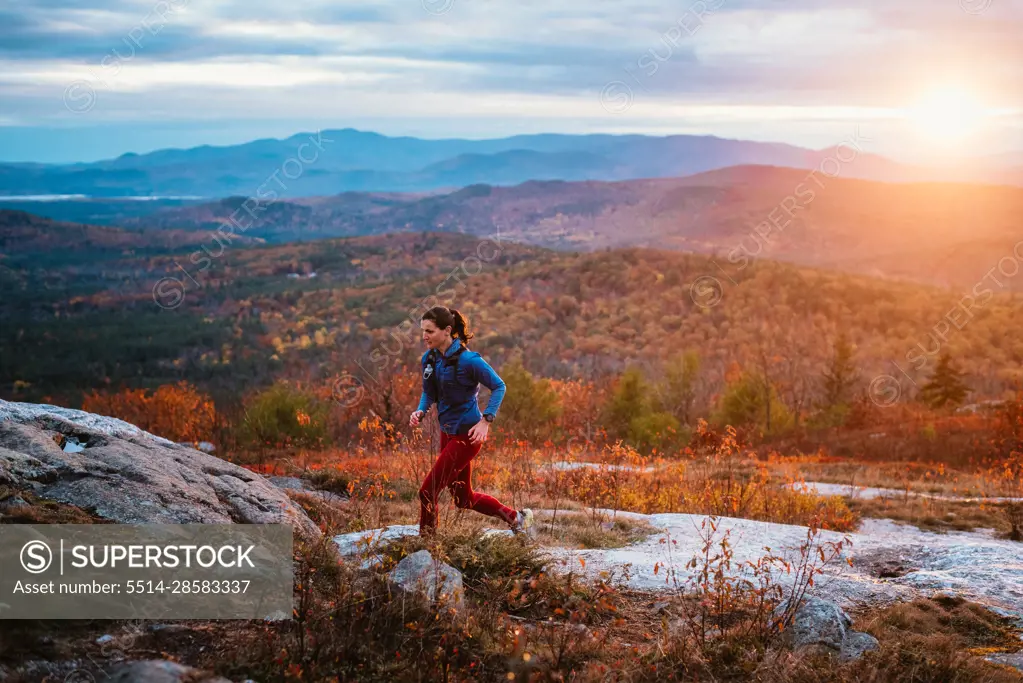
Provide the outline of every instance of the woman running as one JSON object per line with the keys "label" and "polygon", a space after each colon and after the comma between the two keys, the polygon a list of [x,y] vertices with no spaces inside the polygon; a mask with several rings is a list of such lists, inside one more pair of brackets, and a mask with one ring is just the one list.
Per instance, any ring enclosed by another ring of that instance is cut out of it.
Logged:
{"label": "woman running", "polygon": [[[423,339],[428,350],[422,356],[422,394],[418,408],[411,415],[409,425],[417,427],[430,406],[436,403],[441,431],[439,457],[419,490],[421,536],[434,535],[437,525],[438,494],[445,488],[449,488],[457,507],[471,510],[502,519],[518,535],[532,524],[533,514],[529,509],[517,511],[502,504],[491,496],[473,491],[471,485],[472,461],[480,451],[506,392],[505,383],[479,354],[468,349],[466,344],[475,336],[467,331],[468,321],[457,310],[439,306],[427,310],[421,321]],[[481,415],[478,404],[479,384],[489,388],[492,392],[485,411]]]}

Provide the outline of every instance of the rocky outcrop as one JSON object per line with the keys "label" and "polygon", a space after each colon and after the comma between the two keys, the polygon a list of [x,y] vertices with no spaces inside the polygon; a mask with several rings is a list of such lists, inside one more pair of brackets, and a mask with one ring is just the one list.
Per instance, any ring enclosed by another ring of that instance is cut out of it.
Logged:
{"label": "rocky outcrop", "polygon": [[297,534],[318,538],[320,531],[307,515],[280,490],[260,475],[203,452],[151,434],[121,420],[54,406],[0,401],[0,484],[20,490],[31,490],[36,496],[78,506],[98,516],[119,523],[206,523],[291,524]]}
{"label": "rocky outcrop", "polygon": [[[884,606],[941,593],[956,595],[979,603],[993,611],[1023,623],[1023,545],[996,536],[992,530],[934,533],[890,520],[866,518],[856,532],[820,531],[816,538],[820,544],[851,541],[834,560],[826,565],[812,592],[847,609],[869,605]],[[665,568],[664,539],[671,539],[673,560],[668,566],[675,580],[683,583],[695,576],[699,568],[686,568],[686,560],[701,553],[701,535],[693,532],[707,519],[704,515],[675,513],[647,514],[617,512],[617,516],[647,523],[659,531],[625,548],[601,549],[549,548],[552,559],[566,561],[568,566],[579,567],[579,558],[586,560],[581,572],[595,579],[603,572],[620,571],[622,567],[629,566],[627,585],[635,590],[665,591],[664,571],[656,572],[655,567]],[[809,531],[802,526],[720,516],[716,539],[728,532],[733,566],[762,559],[765,545],[792,563],[798,563]],[[795,573],[780,572],[774,578],[787,592],[792,590]]]}

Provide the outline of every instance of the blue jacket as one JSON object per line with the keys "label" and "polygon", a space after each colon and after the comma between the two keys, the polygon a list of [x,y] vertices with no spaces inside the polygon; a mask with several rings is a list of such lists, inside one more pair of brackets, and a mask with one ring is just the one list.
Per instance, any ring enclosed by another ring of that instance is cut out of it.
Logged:
{"label": "blue jacket", "polygon": [[[482,419],[478,404],[479,385],[483,384],[492,391],[484,413],[495,417],[506,392],[506,385],[489,364],[477,353],[466,348],[457,360],[449,366],[444,360],[432,364],[428,363],[429,350],[422,355],[423,374],[422,395],[417,409],[425,412],[436,402],[438,406],[438,417],[441,428],[446,434],[463,435]],[[455,338],[444,356],[446,360],[462,346],[462,340]],[[436,390],[440,386],[439,396]]]}

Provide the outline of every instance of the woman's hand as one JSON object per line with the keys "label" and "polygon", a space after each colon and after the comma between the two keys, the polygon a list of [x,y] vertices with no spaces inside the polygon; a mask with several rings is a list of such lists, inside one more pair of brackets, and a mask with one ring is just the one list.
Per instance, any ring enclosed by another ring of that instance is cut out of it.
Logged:
{"label": "woman's hand", "polygon": [[473,445],[486,441],[488,435],[490,423],[485,420],[482,420],[471,428],[468,434],[470,441]]}
{"label": "woman's hand", "polygon": [[423,411],[416,410],[411,414],[409,424],[413,427],[417,427],[424,414]]}

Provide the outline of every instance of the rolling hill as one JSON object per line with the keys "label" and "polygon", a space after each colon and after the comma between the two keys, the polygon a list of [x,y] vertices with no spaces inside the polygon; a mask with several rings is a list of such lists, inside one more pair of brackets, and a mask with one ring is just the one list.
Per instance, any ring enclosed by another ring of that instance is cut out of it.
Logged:
{"label": "rolling hill", "polygon": [[[735,265],[765,257],[799,264],[969,289],[1013,251],[1022,237],[1017,220],[1023,213],[1023,189],[1008,186],[944,183],[886,183],[817,175],[810,178],[805,170],[759,166],[739,166],[681,178],[604,182],[533,181],[510,187],[470,186],[449,194],[409,195],[353,193],[265,205],[245,233],[276,242],[403,232],[444,231],[483,235],[499,234],[510,240],[549,248],[585,251],[635,246],[713,254]],[[162,209],[151,216],[123,221],[128,228],[157,227],[172,229],[213,230],[239,216],[252,222],[241,208],[246,199],[238,196],[209,204]],[[1023,290],[1023,275],[1004,279],[1008,289]]]}
{"label": "rolling hill", "polygon": [[[131,231],[115,227],[88,225],[57,221],[20,211],[0,210],[0,264],[10,264],[38,258],[51,262],[57,260],[84,261],[90,259],[117,258],[179,250],[198,245],[199,239],[194,231],[149,229]],[[243,242],[249,244],[259,243],[259,238],[242,237]]]}

